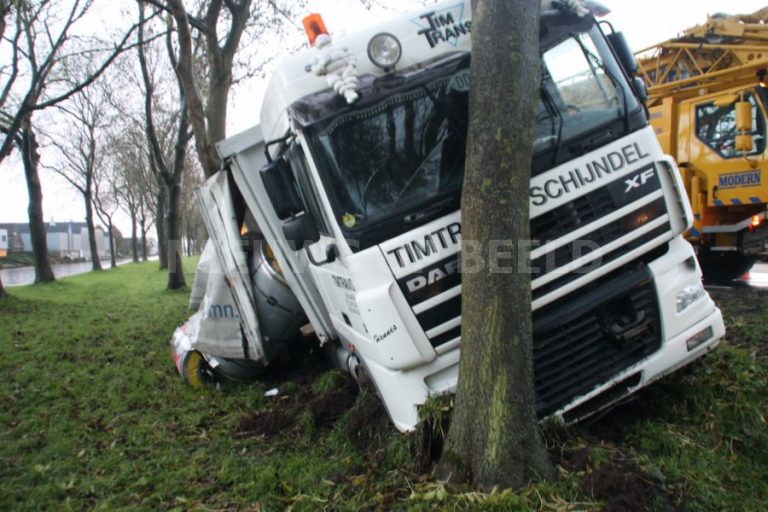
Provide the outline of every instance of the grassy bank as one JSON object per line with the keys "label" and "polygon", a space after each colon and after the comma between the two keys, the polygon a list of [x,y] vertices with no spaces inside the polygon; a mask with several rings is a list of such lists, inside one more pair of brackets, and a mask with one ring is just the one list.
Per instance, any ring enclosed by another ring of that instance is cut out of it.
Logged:
{"label": "grassy bank", "polygon": [[[529,486],[520,492],[479,493],[462,486],[446,486],[429,478],[428,463],[414,464],[414,449],[424,446],[424,437],[400,435],[392,430],[377,404],[335,372],[293,372],[290,380],[255,384],[228,384],[196,390],[184,386],[171,364],[168,341],[174,328],[187,317],[186,294],[164,292],[165,275],[152,263],[127,265],[114,270],[69,278],[52,285],[12,288],[10,299],[0,304],[0,510],[73,509],[281,510],[435,508],[461,509],[479,507],[501,510],[644,510],[762,510],[768,508],[768,441],[765,419],[768,403],[768,293],[746,289],[715,292],[729,323],[728,341],[710,357],[656,384],[591,425],[568,429],[549,429],[546,436],[562,478],[556,482]],[[276,386],[282,390],[279,398],[264,398],[264,390]]]}

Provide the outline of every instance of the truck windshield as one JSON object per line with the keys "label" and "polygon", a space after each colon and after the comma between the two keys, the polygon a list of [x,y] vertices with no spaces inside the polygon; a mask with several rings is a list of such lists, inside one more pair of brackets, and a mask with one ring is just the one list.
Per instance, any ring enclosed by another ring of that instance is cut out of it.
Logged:
{"label": "truck windshield", "polygon": [[410,212],[417,206],[441,196],[458,193],[462,184],[467,125],[469,70],[464,68],[451,75],[441,77],[412,90],[393,95],[372,107],[340,116],[312,135],[315,149],[335,199],[339,219],[349,229],[363,228],[393,214]]}
{"label": "truck windshield", "polygon": [[[403,76],[401,83],[391,89],[379,85],[370,77],[362,77],[362,101],[354,107],[331,106],[326,92],[310,96],[293,105],[297,120],[308,128],[308,142],[338,221],[350,239],[358,240],[358,248],[364,248],[447,212],[441,206],[457,208],[463,176],[468,117],[469,57],[459,55],[446,58],[453,64],[429,67]],[[550,155],[548,167],[575,156],[576,150],[560,151],[564,144],[594,147],[594,140],[606,144],[605,131],[616,138],[622,135],[621,130],[608,130],[612,122],[624,126],[627,113],[638,106],[600,31],[593,23],[558,28],[542,35],[542,86],[535,127],[534,155]]]}

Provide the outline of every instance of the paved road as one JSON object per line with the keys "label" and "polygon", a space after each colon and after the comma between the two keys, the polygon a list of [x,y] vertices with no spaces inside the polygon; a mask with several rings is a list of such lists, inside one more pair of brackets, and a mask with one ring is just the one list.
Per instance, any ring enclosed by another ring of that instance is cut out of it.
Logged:
{"label": "paved road", "polygon": [[[22,267],[7,269],[0,269],[0,277],[4,286],[8,287],[13,286],[28,285],[34,283],[34,268],[30,266],[28,267]],[[90,272],[92,268],[91,262],[86,262],[82,263],[73,263],[53,264],[54,275],[58,278]],[[130,262],[132,259],[122,259],[117,262],[120,265]],[[109,264],[109,259],[106,262],[102,261],[103,268],[108,268]]]}
{"label": "paved road", "polygon": [[745,281],[752,286],[761,287],[768,287],[768,263],[757,263],[753,267],[748,274],[749,278]]}

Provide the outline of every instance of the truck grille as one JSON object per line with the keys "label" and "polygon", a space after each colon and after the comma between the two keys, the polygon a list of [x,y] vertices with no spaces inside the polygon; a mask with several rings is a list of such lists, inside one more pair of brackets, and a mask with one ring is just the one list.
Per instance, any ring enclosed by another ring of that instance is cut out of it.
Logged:
{"label": "truck grille", "polygon": [[[610,379],[621,371],[654,353],[661,346],[660,316],[651,274],[644,263],[638,263],[629,269],[624,267],[535,312],[533,318],[534,367],[537,414],[542,418],[558,410],[576,397],[584,394]],[[417,318],[425,331],[459,315],[461,310],[461,294],[419,314]],[[431,338],[431,343],[436,347],[461,336],[460,325]]]}
{"label": "truck grille", "polygon": [[[533,315],[534,368],[537,413],[543,417],[556,412],[575,398],[589,392],[660,348],[660,319],[652,277],[646,264],[666,252],[672,233],[659,174],[651,174],[640,190],[627,190],[625,180],[617,180],[531,219],[531,237],[537,249],[531,262],[532,300],[539,301]],[[398,279],[398,284],[433,347],[459,342],[461,335],[461,273],[444,274],[442,268],[458,268],[458,253]],[[634,251],[643,250],[633,260],[599,277],[599,270]],[[560,297],[553,295],[580,278],[582,285]],[[637,170],[646,176],[655,167],[651,164]],[[423,284],[409,290],[408,282]]]}
{"label": "truck grille", "polygon": [[643,266],[638,270],[628,273],[623,268],[619,274],[614,273],[602,278],[589,292],[572,294],[534,313],[533,323],[535,388],[537,413],[543,417],[555,412],[576,397],[589,391],[628,367],[642,360],[660,348],[661,338],[659,313],[653,281],[647,268]]}
{"label": "truck grille", "polygon": [[550,240],[554,240],[598,219],[615,211],[616,207],[609,191],[608,187],[603,187],[582,196],[572,201],[532,219],[530,229],[532,240],[543,242]]}

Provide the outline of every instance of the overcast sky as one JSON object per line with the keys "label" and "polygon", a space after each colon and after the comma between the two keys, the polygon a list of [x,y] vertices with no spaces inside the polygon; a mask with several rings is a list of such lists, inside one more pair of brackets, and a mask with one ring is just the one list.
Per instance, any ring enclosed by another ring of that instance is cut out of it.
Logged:
{"label": "overcast sky", "polygon": [[[619,30],[624,32],[631,47],[636,51],[672,37],[684,29],[707,20],[705,15],[720,12],[732,14],[751,13],[766,5],[766,0],[732,0],[728,1],[700,0],[696,1],[652,0],[639,1],[619,0],[604,0],[600,2],[612,11],[606,18]],[[326,25],[331,33],[349,33],[374,24],[380,20],[413,7],[418,8],[426,2],[415,0],[385,0],[375,1],[372,10],[366,11],[359,0],[309,0],[307,12],[318,12],[322,14]],[[0,165],[0,222],[27,222],[27,195],[22,168],[15,154]],[[44,211],[46,222],[53,218],[58,222],[83,221],[84,213],[81,197],[61,178],[41,169],[44,199]],[[229,117],[230,125],[228,133],[233,134],[246,129],[256,122],[255,116],[260,110],[263,80],[253,79],[232,92]],[[128,222],[124,219],[117,223],[125,235],[129,235]]]}

